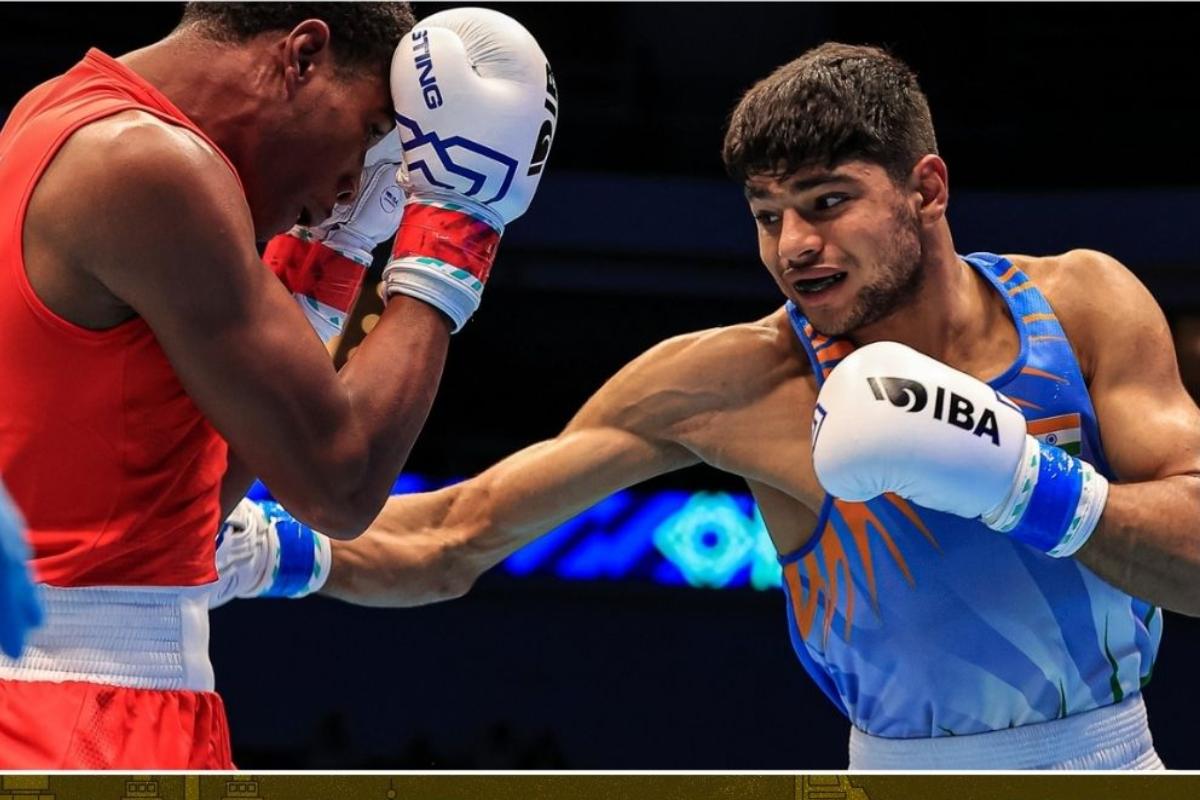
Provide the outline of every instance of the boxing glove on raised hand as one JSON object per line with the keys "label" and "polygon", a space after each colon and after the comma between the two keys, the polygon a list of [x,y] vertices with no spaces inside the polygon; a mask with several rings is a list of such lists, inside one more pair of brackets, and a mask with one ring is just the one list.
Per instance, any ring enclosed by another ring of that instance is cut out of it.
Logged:
{"label": "boxing glove on raised hand", "polygon": [[401,153],[399,134],[393,130],[368,150],[357,193],[351,202],[336,205],[329,219],[312,226],[295,226],[288,232],[272,238],[264,251],[263,259],[295,296],[310,323],[324,343],[341,333],[361,289],[375,247],[393,236],[403,214],[404,194],[398,182]]}
{"label": "boxing glove on raised hand", "polygon": [[396,51],[390,76],[404,161],[401,180],[407,194],[406,209],[384,277],[386,298],[399,292],[429,302],[447,314],[457,332],[478,307],[505,225],[526,212],[536,189],[552,142],[558,106],[557,91],[548,62],[533,36],[511,17],[488,9],[462,8],[437,13],[419,23]]}
{"label": "boxing glove on raised hand", "polygon": [[1090,465],[1028,435],[1021,410],[987,384],[896,342],[878,342],[855,350],[834,369],[821,388],[814,412],[812,443],[815,472],[825,491],[843,500],[864,501],[889,491],[928,508],[976,520],[1054,556],[1071,555],[1093,532],[1107,499],[1107,482]]}

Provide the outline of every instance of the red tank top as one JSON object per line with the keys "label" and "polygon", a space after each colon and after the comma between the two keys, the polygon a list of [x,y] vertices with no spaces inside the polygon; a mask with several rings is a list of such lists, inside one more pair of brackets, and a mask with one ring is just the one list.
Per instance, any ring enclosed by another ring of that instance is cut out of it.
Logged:
{"label": "red tank top", "polygon": [[[93,49],[76,67],[28,93],[13,110],[0,134],[0,472],[28,523],[35,570],[40,581],[59,586],[118,585],[190,586],[215,580],[214,539],[220,519],[219,489],[226,462],[226,445],[183,389],[149,326],[139,317],[102,332],[82,328],[57,316],[38,299],[27,279],[21,244],[25,215],[35,185],[63,143],[82,126],[122,111],[138,109],[194,132],[220,152],[167,98],[126,66]],[[120,212],[118,197],[109,206],[95,209],[97,217]]]}

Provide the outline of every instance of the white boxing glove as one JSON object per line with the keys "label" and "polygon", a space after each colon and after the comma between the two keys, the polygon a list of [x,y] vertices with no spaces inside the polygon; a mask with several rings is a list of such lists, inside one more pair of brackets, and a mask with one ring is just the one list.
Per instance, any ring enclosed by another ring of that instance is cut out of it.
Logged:
{"label": "white boxing glove", "polygon": [[276,597],[299,598],[319,590],[328,578],[333,555],[328,538],[295,520],[277,503],[256,501],[246,498],[239,503],[223,524],[217,538],[216,559],[218,579],[209,598],[209,608],[216,608],[237,597]]}
{"label": "white boxing glove", "polygon": [[399,184],[401,150],[398,132],[392,131],[368,150],[357,193],[352,202],[335,206],[330,218],[312,227],[297,226],[271,240],[264,251],[263,260],[289,288],[322,341],[327,343],[342,332],[372,261],[374,247],[393,237],[403,212],[405,195]]}
{"label": "white boxing glove", "polygon": [[401,220],[405,198],[399,175],[402,156],[399,132],[393,129],[367,151],[357,193],[352,202],[336,205],[328,219],[310,229],[324,245],[367,267],[371,266],[375,247],[393,237]]}
{"label": "white boxing glove", "polygon": [[1107,481],[1085,462],[1028,435],[1024,416],[1017,406],[987,384],[896,342],[878,342],[855,350],[835,367],[821,388],[814,412],[812,439],[814,466],[819,481],[829,494],[847,501],[865,501],[889,491],[924,507],[980,521],[1053,556],[1071,555],[1088,539],[1097,524],[1107,498]]}
{"label": "white boxing glove", "polygon": [[557,91],[549,64],[533,36],[515,20],[499,12],[480,8],[459,8],[437,13],[420,22],[398,48],[392,62],[391,84],[404,160],[401,181],[407,195],[405,212],[384,277],[385,298],[397,293],[416,297],[444,311],[458,331],[478,307],[505,225],[525,212],[536,189],[551,146],[558,105]]}

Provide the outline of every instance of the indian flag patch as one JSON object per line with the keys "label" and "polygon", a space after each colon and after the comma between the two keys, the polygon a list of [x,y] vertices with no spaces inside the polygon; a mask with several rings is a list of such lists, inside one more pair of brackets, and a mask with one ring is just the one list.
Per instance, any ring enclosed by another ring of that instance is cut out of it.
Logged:
{"label": "indian flag patch", "polygon": [[1081,452],[1081,419],[1079,413],[1071,413],[1042,419],[1030,420],[1027,424],[1028,433],[1042,442],[1059,448],[1068,454],[1074,456],[1079,456]]}

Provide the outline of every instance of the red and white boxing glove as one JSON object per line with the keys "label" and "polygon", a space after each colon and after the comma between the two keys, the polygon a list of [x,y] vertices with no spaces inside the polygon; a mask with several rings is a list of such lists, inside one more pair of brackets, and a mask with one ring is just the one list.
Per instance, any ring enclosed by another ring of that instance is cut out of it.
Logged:
{"label": "red and white boxing glove", "polygon": [[987,384],[896,342],[878,342],[855,350],[834,369],[821,388],[814,413],[812,440],[814,466],[819,481],[828,493],[842,500],[862,502],[889,491],[928,508],[976,520],[1055,557],[1076,553],[1096,527],[1107,501],[1108,481],[1089,464],[1027,434],[1025,417],[1012,402]]}
{"label": "red and white boxing glove", "polygon": [[400,181],[407,194],[406,210],[384,276],[385,299],[397,293],[416,297],[443,310],[458,331],[478,307],[505,225],[525,212],[537,187],[552,142],[558,104],[557,91],[549,64],[533,36],[515,20],[495,10],[460,8],[434,14],[418,24],[397,50],[392,63],[391,84],[404,160]]}
{"label": "red and white boxing glove", "polygon": [[352,203],[336,205],[330,218],[315,226],[297,226],[271,240],[264,251],[263,259],[295,296],[309,321],[325,343],[341,333],[361,289],[375,247],[393,236],[403,213],[404,193],[398,181],[401,152],[398,132],[392,131],[368,151],[357,194]]}

